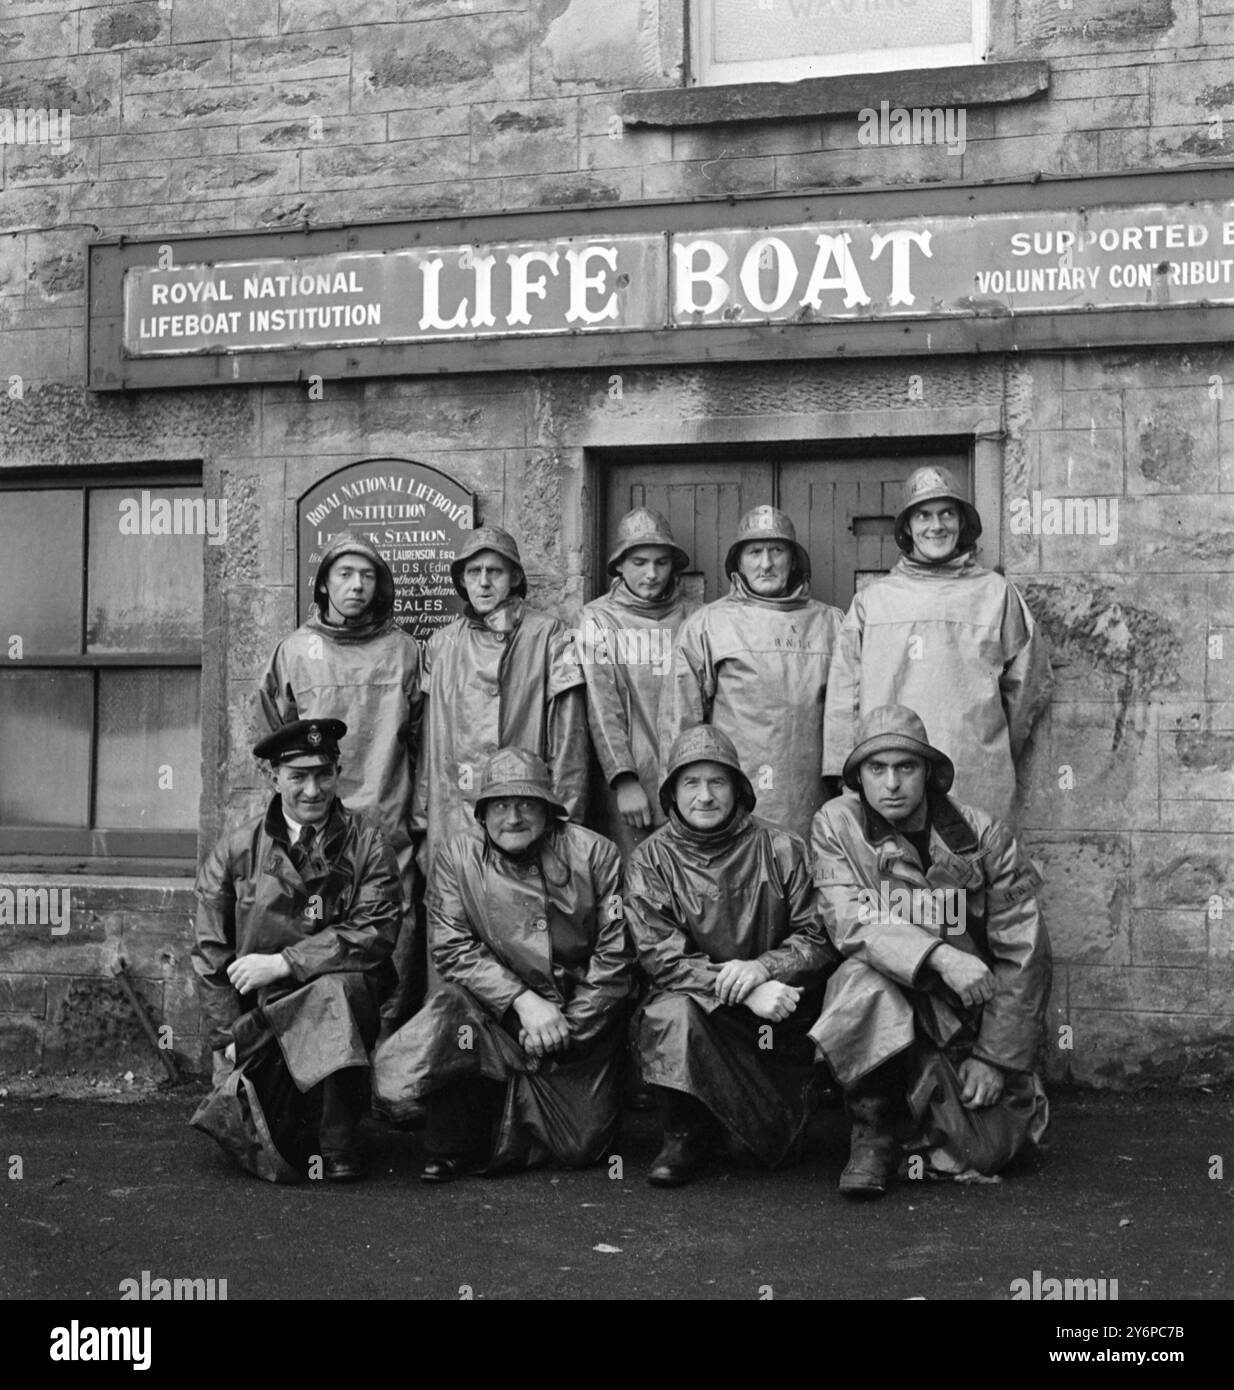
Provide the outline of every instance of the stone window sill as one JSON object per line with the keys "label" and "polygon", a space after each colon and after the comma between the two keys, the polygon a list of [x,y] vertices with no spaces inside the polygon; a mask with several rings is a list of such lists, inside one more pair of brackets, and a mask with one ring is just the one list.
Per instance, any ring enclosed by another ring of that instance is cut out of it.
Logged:
{"label": "stone window sill", "polygon": [[622,93],[621,117],[626,126],[685,127],[756,121],[789,120],[846,116],[888,101],[892,107],[965,108],[1030,100],[1049,90],[1049,65],[1046,61],[1034,60],[815,78],[786,83],[766,82],[653,90],[633,90]]}

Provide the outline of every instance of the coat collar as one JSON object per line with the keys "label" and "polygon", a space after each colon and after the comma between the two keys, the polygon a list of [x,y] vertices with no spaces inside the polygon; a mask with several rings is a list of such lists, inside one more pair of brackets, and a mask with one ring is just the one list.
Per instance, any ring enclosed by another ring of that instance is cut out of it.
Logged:
{"label": "coat collar", "polygon": [[794,611],[805,607],[811,603],[809,579],[801,580],[797,585],[786,593],[775,597],[767,597],[756,594],[748,585],[739,572],[734,572],[730,578],[730,591],[728,597],[738,602],[780,611]]}
{"label": "coat collar", "polygon": [[[930,832],[930,850],[934,864],[931,875],[938,869],[960,886],[977,886],[982,876],[973,862],[979,847],[976,833],[949,797],[928,788],[928,812],[925,828]],[[907,840],[896,831],[895,827],[860,798],[865,838],[875,851],[881,873],[897,861],[905,865],[913,875],[926,881],[917,852]]]}
{"label": "coat collar", "polygon": [[565,843],[562,822],[554,820],[549,822],[537,853],[519,857],[509,855],[497,847],[485,831],[483,854],[486,859],[516,874],[527,875],[537,869],[549,886],[560,888],[569,882],[571,875],[568,847]]}
{"label": "coat collar", "polygon": [[470,626],[484,629],[496,633],[511,633],[520,625],[524,607],[523,597],[517,596],[506,600],[488,614],[481,616],[467,603],[465,607],[466,620]]}
{"label": "coat collar", "polygon": [[632,592],[625,583],[623,577],[619,575],[614,580],[606,596],[614,605],[649,618],[662,618],[681,605],[682,598],[678,579],[675,575],[667,592],[662,598],[652,601],[644,599]]}
{"label": "coat collar", "polygon": [[[322,828],[321,849],[327,860],[332,861],[346,833],[347,823],[340,798],[336,796],[333,801],[327,819]],[[290,836],[282,810],[281,797],[276,793],[267,809],[264,822],[265,831],[286,853],[290,853]]]}
{"label": "coat collar", "polygon": [[987,572],[977,559],[977,549],[975,546],[940,563],[930,563],[917,560],[911,555],[902,556],[893,571],[915,578],[969,578],[982,576]]}
{"label": "coat collar", "polygon": [[752,827],[751,812],[738,808],[735,814],[723,827],[709,831],[698,830],[688,825],[682,818],[674,806],[670,811],[666,832],[690,856],[707,863],[725,856],[739,841],[750,833]]}

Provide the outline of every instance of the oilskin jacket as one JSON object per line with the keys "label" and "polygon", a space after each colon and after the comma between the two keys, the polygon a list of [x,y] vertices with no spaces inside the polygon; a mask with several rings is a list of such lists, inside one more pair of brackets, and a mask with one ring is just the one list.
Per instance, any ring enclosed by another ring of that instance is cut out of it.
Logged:
{"label": "oilskin jacket", "polygon": [[[294,985],[303,985],[334,972],[364,972],[380,993],[388,993],[394,978],[389,960],[400,925],[401,897],[395,856],[379,829],[335,800],[322,835],[302,876],[291,858],[280,799],[276,795],[266,812],[224,836],[202,865],[197,878],[198,918],[193,958],[203,1006],[216,1032],[228,1033],[258,1001],[238,994],[227,979],[227,966],[238,957],[254,953],[281,953],[291,968]],[[312,1051],[312,1030],[298,1031],[299,1045]],[[314,1069],[309,1057],[300,1068],[289,1055],[291,1070],[298,1075]],[[279,989],[295,988],[286,982]]]}
{"label": "oilskin jacket", "polygon": [[[633,987],[633,962],[624,924],[618,852],[609,840],[578,825],[558,822],[550,827],[537,854],[524,862],[505,855],[488,842],[460,836],[448,841],[435,858],[427,895],[434,961],[442,981],[419,1013],[380,1046],[374,1060],[373,1091],[391,1116],[399,1119],[436,1091],[479,1077],[506,1083],[506,1098],[490,1161],[491,1170],[532,1166],[550,1156],[577,1167],[593,1162],[607,1149],[619,1117],[619,1078],[627,1003]],[[571,1044],[565,1052],[538,1059],[523,1053],[510,1006],[527,988],[558,1005],[567,1020]]]}
{"label": "oilskin jacket", "polygon": [[426,733],[417,771],[412,814],[413,830],[428,836],[429,864],[440,846],[458,833],[483,838],[473,813],[473,793],[482,763],[499,748],[517,746],[531,751],[547,762],[555,791],[574,822],[584,816],[588,754],[584,680],[571,634],[560,621],[528,607],[517,597],[482,618],[470,610],[434,634],[424,651],[422,687],[426,700]]}
{"label": "oilskin jacket", "polygon": [[[846,961],[829,982],[823,1014],[811,1034],[845,1087],[911,1046],[919,1021],[939,1047],[944,1047],[966,1027],[976,1032],[970,1054],[1009,1072],[1031,1072],[1042,1033],[1051,979],[1051,953],[1035,897],[1039,876],[1005,825],[981,811],[930,792],[929,870],[924,873],[916,849],[855,792],[849,791],[821,808],[813,823],[812,848],[821,908],[826,927]],[[922,968],[942,942],[980,957],[995,975],[995,995],[978,1010],[966,1010],[933,973]]]}
{"label": "oilskin jacket", "polygon": [[379,824],[402,862],[409,859],[409,820],[422,714],[420,645],[393,620],[394,583],[387,563],[372,546],[350,539],[337,541],[323,556],[314,586],[319,585],[339,553],[361,552],[377,570],[377,586],[369,621],[354,628],[330,623],[316,611],[291,636],[278,644],[262,677],[260,688],[262,711],[271,730],[298,719],[339,718],[348,725],[337,792],[351,810],[368,813]]}
{"label": "oilskin jacket", "polygon": [[742,767],[757,791],[760,816],[807,839],[812,816],[824,799],[821,781],[823,713],[828,674],[842,618],[840,610],[809,598],[808,580],[784,597],[768,599],[753,595],[739,574],[733,574],[731,592],[688,617],[679,630],[669,684],[661,705],[660,738],[662,760],[680,730],[700,722],[714,725],[734,742]]}
{"label": "oilskin jacket", "polygon": [[[663,599],[651,603],[634,594],[619,575],[606,594],[585,605],[582,614],[582,646],[579,654],[585,679],[591,736],[604,779],[603,832],[617,844],[624,858],[665,818],[657,799],[661,776],[658,735],[661,695],[671,664],[673,639],[685,618],[699,606],[682,595],[676,583]],[[614,779],[624,774],[636,774],[649,801],[653,819],[649,830],[637,830],[626,825],[617,811]]]}
{"label": "oilskin jacket", "polygon": [[815,892],[804,844],[797,837],[746,812],[739,810],[731,823],[720,831],[698,832],[674,815],[635,851],[627,871],[626,912],[641,966],[655,991],[688,991],[705,1012],[720,1007],[713,985],[723,963],[732,960],[759,960],[773,980],[802,987],[819,981],[838,959],[817,915]]}
{"label": "oilskin jacket", "polygon": [[[814,1048],[806,1033],[821,1004],[822,982],[840,960],[821,926],[804,842],[785,831],[740,810],[730,824],[715,831],[694,831],[673,812],[668,821],[635,851],[627,873],[627,913],[643,970],[650,976],[650,988],[631,1030],[643,1083],[686,1093],[705,1106],[733,1141],[772,1168],[799,1155],[807,1118],[807,1097],[813,1074]],[[793,1014],[772,1025],[741,1005],[723,1005],[713,991],[722,963],[731,960],[758,960],[774,979],[804,990]]]}
{"label": "oilskin jacket", "polygon": [[495,1018],[501,1018],[528,987],[561,1007],[570,1028],[572,1044],[585,1044],[602,1028],[610,1011],[630,996],[633,960],[625,935],[619,856],[609,840],[580,826],[560,822],[550,826],[537,857],[524,865],[484,842],[460,837],[451,841],[437,860],[428,895],[431,948],[440,977],[470,991]]}
{"label": "oilskin jacket", "polygon": [[838,776],[855,743],[859,718],[873,708],[894,703],[907,706],[920,714],[932,743],[954,761],[956,774],[953,792],[965,802],[1005,821],[1013,817],[1016,766],[1035,721],[1049,702],[1053,678],[1046,646],[1019,591],[1000,575],[983,568],[972,550],[941,565],[928,565],[904,556],[891,573],[858,592],[843,624],[830,671],[824,733],[824,773]]}

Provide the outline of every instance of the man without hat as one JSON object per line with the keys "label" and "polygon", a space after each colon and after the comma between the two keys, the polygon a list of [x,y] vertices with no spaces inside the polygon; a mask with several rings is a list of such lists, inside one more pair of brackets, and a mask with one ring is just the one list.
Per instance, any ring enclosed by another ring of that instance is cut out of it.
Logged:
{"label": "man without hat", "polygon": [[798,837],[753,815],[756,795],[729,739],[716,728],[700,725],[683,731],[673,743],[659,795],[667,821],[634,851],[627,872],[627,915],[642,968],[651,988],[635,1019],[634,1036],[643,1082],[654,1089],[661,1109],[663,1144],[648,1175],[653,1185],[673,1188],[698,1174],[722,1136],[741,1155],[770,1167],[796,1161],[801,1152],[815,1055],[807,1031],[819,1012],[824,981],[840,960],[822,928],[805,845]]}
{"label": "man without hat", "polygon": [[871,710],[860,722],[856,742],[842,767],[847,792],[826,804],[815,817],[812,841],[816,877],[825,924],[846,961],[829,980],[822,1016],[811,1033],[845,1091],[853,1126],[850,1159],[840,1179],[840,1190],[855,1197],[881,1197],[896,1171],[902,1142],[917,1157],[922,1175],[967,1179],[995,1175],[1026,1143],[1040,1139],[1048,1119],[1045,1096],[1035,1070],[1050,988],[1051,954],[1035,896],[1039,876],[1004,823],[947,797],[954,773],[951,760],[931,742],[915,711],[892,704]]}
{"label": "man without hat", "polygon": [[660,779],[658,724],[661,694],[671,657],[673,639],[682,621],[699,606],[680,591],[679,576],[689,565],[689,555],[675,542],[667,520],[656,510],[640,506],[623,515],[618,527],[617,541],[606,568],[613,581],[607,593],[583,607],[581,665],[586,682],[590,731],[605,783],[604,830],[627,860],[632,849],[665,819],[657,796]]}
{"label": "man without hat", "polygon": [[346,532],[335,538],[321,559],[314,583],[314,610],[302,626],[275,648],[259,686],[263,715],[270,730],[296,720],[339,716],[350,728],[347,765],[341,773],[337,791],[351,810],[365,812],[380,826],[398,858],[403,900],[403,919],[393,961],[400,981],[384,1007],[387,1028],[404,1020],[423,1000],[428,959],[423,929],[417,929],[416,901],[419,887],[409,821],[422,714],[421,655],[418,643],[394,618],[395,585],[389,566],[375,547],[361,537]]}
{"label": "man without hat", "polygon": [[374,1089],[395,1120],[423,1105],[427,1113],[425,1183],[444,1183],[471,1172],[528,1168],[552,1160],[577,1168],[599,1161],[611,1142],[619,1118],[620,1082],[632,971],[620,893],[620,858],[611,841],[571,822],[543,761],[528,749],[502,748],[482,766],[473,812],[482,836],[456,835],[444,844],[433,861],[427,896],[433,958],[442,982],[419,1013],[379,1048],[374,1061]]}
{"label": "man without hat", "polygon": [[904,554],[890,574],[876,580],[857,593],[843,624],[830,671],[824,733],[824,773],[836,779],[855,741],[859,718],[878,706],[896,702],[916,709],[955,765],[958,794],[993,817],[1013,820],[1017,769],[1034,723],[1048,704],[1053,681],[1047,649],[1022,596],[1004,577],[981,566],[976,557],[982,521],[947,468],[932,464],[915,470],[906,483],[903,505],[895,521],[895,540]]}
{"label": "man without hat", "polygon": [[766,504],[746,513],[725,561],[731,592],[689,616],[679,630],[669,685],[662,702],[660,742],[664,755],[681,730],[701,722],[713,725],[732,741],[742,765],[757,786],[761,816],[807,838],[812,815],[824,798],[821,773],[823,712],[828,673],[842,617],[839,610],[809,597],[810,561],[787,514]]}
{"label": "man without hat", "polygon": [[198,912],[193,960],[205,1010],[213,1023],[216,1087],[191,1122],[213,1136],[244,1168],[269,1181],[294,1182],[305,1176],[349,1181],[363,1175],[358,1138],[369,1049],[377,1037],[380,1006],[395,983],[391,955],[399,927],[401,903],[397,861],[380,828],[344,806],[337,794],[343,721],[297,720],[256,743],[253,752],[269,762],[275,794],[265,812],[224,836],[203,864],[197,878]]}
{"label": "man without hat", "polygon": [[526,748],[548,764],[553,784],[571,819],[581,821],[585,812],[588,747],[584,683],[573,638],[563,623],[526,605],[527,584],[516,540],[500,527],[482,526],[472,531],[450,564],[454,587],[467,601],[464,614],[436,632],[425,647],[422,686],[426,701],[424,750],[417,771],[412,820],[414,833],[427,838],[422,859],[426,871],[439,847],[458,833],[483,838],[472,811],[480,768],[499,747]]}

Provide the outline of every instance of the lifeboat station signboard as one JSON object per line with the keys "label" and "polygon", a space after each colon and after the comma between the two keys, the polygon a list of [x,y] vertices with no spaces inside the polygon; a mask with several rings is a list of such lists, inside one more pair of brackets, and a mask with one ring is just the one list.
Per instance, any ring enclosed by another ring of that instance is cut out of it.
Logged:
{"label": "lifeboat station signboard", "polygon": [[[95,246],[91,256],[91,385],[160,384],[138,370],[171,359],[229,359],[232,367],[207,366],[197,380],[311,375],[318,354],[332,353],[322,375],[429,371],[687,358],[728,357],[722,338],[740,334],[744,356],[759,356],[751,331],[774,329],[779,355],[804,355],[801,345],[840,327],[848,353],[859,349],[858,329],[913,325],[912,351],[1076,345],[1074,331],[1053,344],[1031,320],[1098,317],[1103,325],[1083,341],[1107,341],[1109,315],[1139,310],[1200,310],[1234,304],[1234,198],[906,216],[917,195],[904,193],[893,203],[856,198],[832,206],[823,198],[805,219],[774,221],[765,214],[793,210],[773,200],[708,209],[717,225],[608,230],[598,209],[559,235],[501,237],[482,233],[544,221],[546,214],[456,224],[468,239],[437,238],[445,224],[402,224],[412,245],[360,247],[364,231],[397,240],[398,227],[350,228],[342,238],[356,249],[329,249],[330,233],[301,232],[293,254],[281,233],[271,255],[227,256],[228,238]],[[297,370],[271,373],[240,365],[241,357],[280,356]],[[655,216],[651,207],[609,210],[617,224]],[[109,316],[105,300],[118,289],[121,303]],[[1144,329],[1125,325],[1120,332],[1142,340]],[[765,220],[736,223],[743,209]],[[260,247],[260,233],[242,240]]]}

